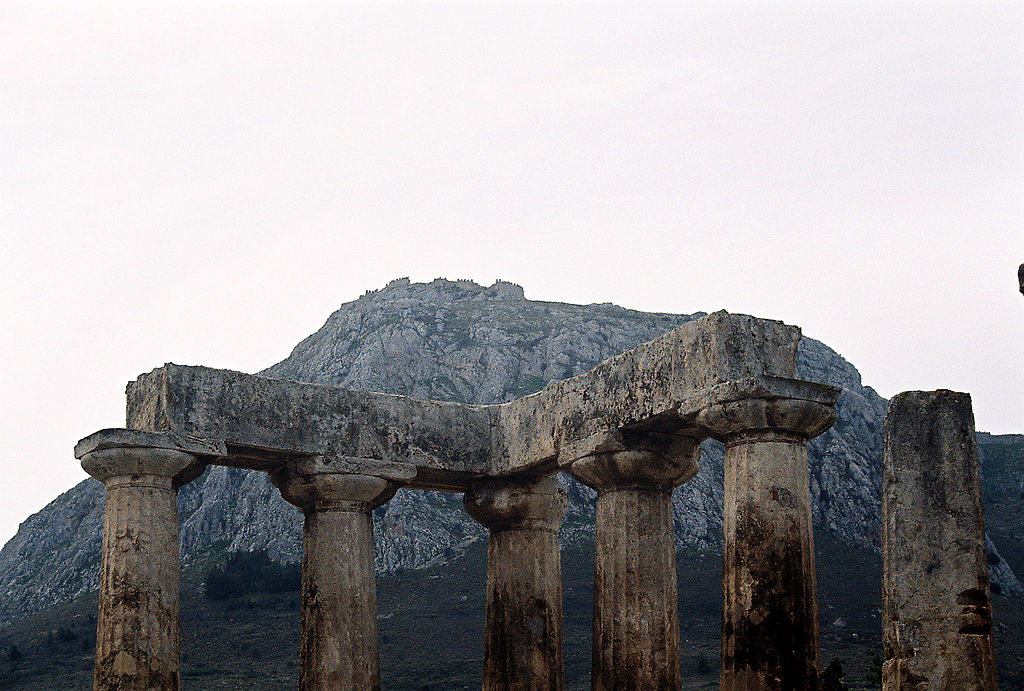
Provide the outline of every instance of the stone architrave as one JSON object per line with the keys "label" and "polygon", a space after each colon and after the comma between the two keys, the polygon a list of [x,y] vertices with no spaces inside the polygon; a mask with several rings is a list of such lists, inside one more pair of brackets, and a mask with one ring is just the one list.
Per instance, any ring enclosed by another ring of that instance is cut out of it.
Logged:
{"label": "stone architrave", "polygon": [[347,464],[326,462],[318,456],[290,463],[273,472],[271,477],[287,501],[301,508],[304,512],[299,691],[325,691],[339,689],[359,691],[380,689],[379,655],[372,511],[392,497],[399,485],[395,481],[410,478],[415,471],[396,464],[381,464],[383,476],[345,472]]}
{"label": "stone architrave", "polygon": [[415,466],[416,474],[404,486],[464,493],[473,477],[541,473],[566,447],[581,444],[596,435],[676,417],[681,405],[695,395],[722,384],[760,376],[791,377],[794,373],[800,329],[775,321],[719,312],[688,322],[658,338],[599,364],[592,371],[554,383],[537,393],[500,405],[465,405],[274,379],[224,370],[168,364],[130,382],[127,392],[128,427],[223,440],[231,451],[219,464],[267,471],[296,456],[317,455],[398,461]]}
{"label": "stone architrave", "polygon": [[671,494],[675,487],[696,474],[699,438],[645,434],[643,440],[628,444],[628,449],[590,455],[571,464],[571,475],[598,491],[595,528],[595,562],[593,603],[592,688],[601,691],[638,691],[646,689],[676,689],[681,687],[677,582]]}
{"label": "stone architrave", "polygon": [[186,452],[169,436],[126,430],[104,430],[82,440],[75,448],[84,470],[106,485],[106,493],[94,677],[96,690],[177,690],[180,684],[179,564],[176,488],[201,473],[203,466],[194,453]]}
{"label": "stone architrave", "polygon": [[541,478],[519,478],[481,479],[473,482],[464,499],[467,512],[489,530],[486,621],[483,689],[490,691],[509,690],[561,690],[564,685],[564,669],[562,627],[562,593],[558,532],[567,503],[565,492],[554,475]]}
{"label": "stone architrave", "polygon": [[814,690],[820,687],[820,662],[816,583],[807,450],[807,441],[827,429],[834,420],[835,389],[807,383],[819,400],[792,398],[752,398],[714,404],[700,413],[697,420],[725,443],[724,500],[722,665],[720,688],[724,691],[751,691],[768,688]]}
{"label": "stone architrave", "polygon": [[944,390],[929,392],[914,391],[901,393],[890,401],[884,427],[883,527],[882,540],[885,662],[883,666],[883,689],[890,690],[988,690],[997,688],[993,648],[992,625],[977,446],[970,394]]}

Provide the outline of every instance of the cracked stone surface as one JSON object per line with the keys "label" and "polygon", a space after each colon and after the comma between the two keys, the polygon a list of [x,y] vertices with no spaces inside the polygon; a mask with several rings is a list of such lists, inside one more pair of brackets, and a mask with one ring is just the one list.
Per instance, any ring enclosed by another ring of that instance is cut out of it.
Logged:
{"label": "cracked stone surface", "polygon": [[892,399],[886,416],[883,497],[883,629],[885,649],[883,687],[890,690],[945,689],[996,689],[989,582],[981,498],[979,461],[970,394],[945,390],[903,392]]}

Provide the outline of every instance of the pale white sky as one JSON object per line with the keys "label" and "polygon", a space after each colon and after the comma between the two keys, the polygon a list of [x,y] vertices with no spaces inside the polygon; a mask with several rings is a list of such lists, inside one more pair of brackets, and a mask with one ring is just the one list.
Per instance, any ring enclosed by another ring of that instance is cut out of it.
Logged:
{"label": "pale white sky", "polygon": [[52,2],[9,0],[0,5],[0,292],[2,405],[0,541],[13,534],[18,522],[84,477],[71,453],[75,440],[100,428],[123,425],[123,385],[165,361],[257,371],[279,360],[341,304],[396,277],[504,279],[523,284],[528,298],[586,303],[609,301],[637,309],[687,313],[721,308],[794,322],[847,357],[882,394],[942,387],[971,391],[980,429],[1024,433],[1024,298],[1016,290],[1016,268],[1024,259],[1024,10],[1019,2],[470,3],[456,2]]}

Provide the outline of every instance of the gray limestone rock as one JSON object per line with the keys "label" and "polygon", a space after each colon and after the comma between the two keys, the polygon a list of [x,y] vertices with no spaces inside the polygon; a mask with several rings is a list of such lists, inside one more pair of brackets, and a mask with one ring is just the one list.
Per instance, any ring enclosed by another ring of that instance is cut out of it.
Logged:
{"label": "gray limestone rock", "polygon": [[[486,288],[467,281],[438,280],[418,285],[405,279],[341,306],[318,331],[300,342],[286,359],[260,373],[264,376],[454,402],[484,404],[510,401],[543,388],[546,383],[585,373],[604,360],[652,340],[702,315],[643,313],[608,304],[578,305],[526,300],[517,285],[501,283]],[[883,398],[862,383],[856,369],[824,344],[804,337],[797,352],[796,377],[841,387],[835,426],[809,444],[812,509],[815,524],[856,545],[879,546]],[[102,525],[102,485],[90,479],[69,490],[23,523],[17,535],[0,550],[0,621],[16,618],[98,587],[100,530]],[[298,509],[286,503],[264,473],[217,466],[179,490],[180,546],[184,562],[215,543],[236,551],[264,549],[275,559],[294,562],[301,558],[302,517]],[[374,512],[377,566],[387,572],[445,562],[471,542],[487,538],[485,530],[465,513],[460,494],[401,489],[393,499]],[[703,442],[698,475],[672,494],[676,544],[707,550],[719,550],[722,537],[722,446],[711,440]],[[562,475],[570,499],[560,540],[593,540],[594,492]],[[1005,596],[1023,593],[1004,560],[996,557],[990,575]]]}

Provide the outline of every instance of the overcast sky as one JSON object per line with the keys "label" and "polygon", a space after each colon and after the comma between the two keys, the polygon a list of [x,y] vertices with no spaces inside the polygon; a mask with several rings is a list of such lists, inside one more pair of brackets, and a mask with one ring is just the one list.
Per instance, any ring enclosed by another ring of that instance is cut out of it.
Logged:
{"label": "overcast sky", "polygon": [[1024,15],[1021,3],[682,3],[483,3],[49,2],[8,0],[0,6],[0,268],[2,412],[0,542],[13,535],[18,522],[85,477],[71,453],[75,440],[100,428],[124,425],[124,383],[167,361],[257,371],[281,359],[340,305],[397,277],[503,279],[523,284],[528,298],[585,303],[608,301],[636,309],[685,313],[721,309],[786,320],[838,350],[883,394],[943,387],[972,392],[979,429],[1024,433],[1024,298],[1016,290],[1016,268],[1024,259]]}

